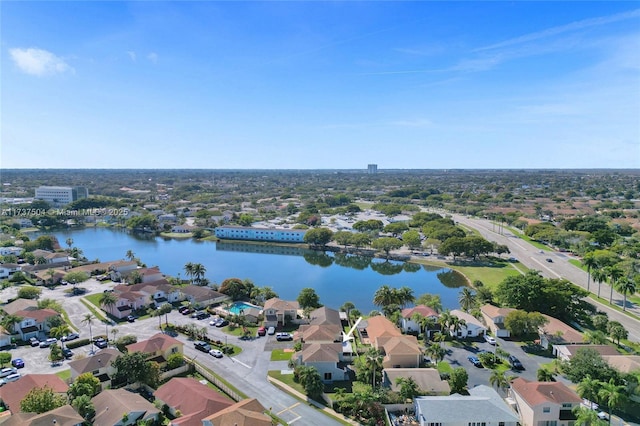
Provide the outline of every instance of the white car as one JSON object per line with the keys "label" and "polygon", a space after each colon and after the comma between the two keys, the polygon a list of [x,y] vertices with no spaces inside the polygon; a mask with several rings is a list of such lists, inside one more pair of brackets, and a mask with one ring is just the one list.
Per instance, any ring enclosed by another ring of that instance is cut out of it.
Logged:
{"label": "white car", "polygon": [[216,349],[211,349],[209,352],[209,354],[217,358],[221,358],[223,357],[223,353],[220,350]]}
{"label": "white car", "polygon": [[603,411],[599,411],[597,415],[599,419],[607,421],[609,418],[607,413]]}
{"label": "white car", "polygon": [[2,377],[3,378],[11,375],[17,373],[17,369],[12,367],[8,367],[6,368],[2,368],[0,371],[0,377]]}
{"label": "white car", "polygon": [[496,339],[494,337],[487,335],[485,335],[485,341],[492,345],[496,345]]}
{"label": "white car", "polygon": [[16,381],[21,378],[21,375],[19,373],[15,373],[10,375],[5,378],[4,379],[6,383]]}

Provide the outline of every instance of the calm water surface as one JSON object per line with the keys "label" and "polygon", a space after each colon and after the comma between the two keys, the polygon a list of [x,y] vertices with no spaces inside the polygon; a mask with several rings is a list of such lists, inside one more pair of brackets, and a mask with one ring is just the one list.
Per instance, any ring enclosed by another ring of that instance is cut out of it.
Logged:
{"label": "calm water surface", "polygon": [[313,287],[320,297],[321,302],[329,307],[338,308],[346,301],[352,301],[364,314],[376,308],[372,302],[374,292],[382,285],[396,287],[407,286],[413,289],[416,296],[425,293],[440,293],[444,308],[454,309],[459,306],[457,299],[461,287],[465,285],[464,278],[458,273],[449,269],[426,267],[421,265],[318,252],[295,248],[286,248],[239,243],[198,242],[192,239],[176,240],[137,234],[105,228],[88,228],[80,230],[53,232],[63,247],[67,238],[72,238],[75,246],[83,250],[85,256],[90,260],[111,261],[125,258],[126,251],[131,250],[148,266],[158,266],[165,275],[186,277],[184,273],[184,265],[189,262],[203,264],[206,268],[206,276],[211,282],[220,283],[225,279],[233,277],[252,280],[257,286],[271,286],[283,299],[295,299],[302,288]]}

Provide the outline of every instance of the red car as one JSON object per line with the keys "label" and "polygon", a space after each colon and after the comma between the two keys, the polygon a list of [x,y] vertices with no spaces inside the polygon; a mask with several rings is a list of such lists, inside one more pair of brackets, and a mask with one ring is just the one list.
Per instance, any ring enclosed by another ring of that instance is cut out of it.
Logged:
{"label": "red car", "polygon": [[257,330],[258,337],[259,336],[265,336],[266,334],[266,328],[263,326]]}

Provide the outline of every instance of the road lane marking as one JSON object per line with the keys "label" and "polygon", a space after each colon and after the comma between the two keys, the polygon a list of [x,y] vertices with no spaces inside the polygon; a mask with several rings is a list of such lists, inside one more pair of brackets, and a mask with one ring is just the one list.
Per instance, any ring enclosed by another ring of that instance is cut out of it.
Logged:
{"label": "road lane marking", "polygon": [[251,366],[248,365],[238,360],[234,360],[234,359],[230,357],[231,361],[235,363],[236,362],[245,367],[249,369],[251,369]]}
{"label": "road lane marking", "polygon": [[299,416],[297,417],[292,420],[288,421],[288,424],[291,424],[301,419],[303,417]]}
{"label": "road lane marking", "polygon": [[299,403],[301,402],[296,402],[296,403],[288,407],[287,407],[281,411],[276,414],[279,415],[280,415],[285,412],[291,410],[301,404]]}

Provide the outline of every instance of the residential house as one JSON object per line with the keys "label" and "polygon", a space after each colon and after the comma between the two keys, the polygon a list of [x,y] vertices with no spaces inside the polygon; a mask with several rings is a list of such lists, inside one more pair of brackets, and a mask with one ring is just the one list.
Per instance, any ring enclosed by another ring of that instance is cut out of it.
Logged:
{"label": "residential house", "polygon": [[4,264],[0,264],[0,278],[7,278],[11,276],[12,274],[21,270],[21,266],[17,264],[13,263],[2,263]]}
{"label": "residential house", "polygon": [[197,227],[190,225],[182,224],[184,225],[175,225],[171,228],[171,232],[174,233],[190,233],[197,229]]}
{"label": "residential house", "polygon": [[2,426],[42,426],[46,425],[63,426],[83,426],[85,423],[84,419],[78,414],[72,406],[67,404],[60,407],[40,414],[34,413],[16,413],[11,415],[6,421],[2,422]]}
{"label": "residential house", "polygon": [[640,372],[640,356],[636,355],[616,355],[614,356],[606,355],[602,357],[610,366],[622,373]]}
{"label": "residential house", "polygon": [[378,315],[367,319],[368,320],[361,321],[358,327],[365,343],[369,342],[375,346],[375,342],[378,337],[384,337],[403,336],[400,331],[393,323],[383,316]]}
{"label": "residential house", "polygon": [[480,426],[516,426],[520,419],[509,407],[495,390],[485,385],[479,385],[470,389],[468,397],[458,394],[446,396],[422,396],[414,399],[414,406],[417,423],[421,426],[467,426],[471,425]]}
{"label": "residential house", "polygon": [[23,247],[10,246],[8,247],[0,247],[0,256],[8,256],[6,255],[20,256],[23,251]]}
{"label": "residential house", "polygon": [[[178,417],[171,421],[171,424],[177,426],[202,426],[202,419],[218,412],[233,405],[234,401],[224,396],[206,385],[192,378],[179,378],[175,377],[170,380],[158,388],[154,393],[156,400],[161,404],[166,404],[172,416]],[[177,411],[181,413],[181,416],[176,416]]]}
{"label": "residential house", "polygon": [[184,344],[180,341],[164,333],[157,333],[148,339],[128,345],[126,347],[128,353],[139,352],[147,354],[147,360],[156,362],[161,365],[165,364],[168,358],[175,353],[184,354]]}
{"label": "residential house", "polygon": [[237,402],[237,403],[216,413],[202,419],[202,426],[227,426],[231,425],[244,426],[271,426],[275,423],[272,418],[265,414],[266,409],[257,399],[253,398]]}
{"label": "residential house", "polygon": [[142,308],[150,303],[149,296],[145,293],[131,290],[128,285],[119,285],[114,288],[114,293],[117,299],[114,305],[110,306],[102,306],[103,309],[110,314],[120,319],[125,318],[133,312],[134,310]]}
{"label": "residential house", "polygon": [[393,391],[398,392],[400,387],[397,380],[401,378],[406,379],[412,378],[414,380],[421,392],[427,395],[449,395],[451,391],[449,384],[446,380],[442,380],[437,369],[431,368],[386,368],[383,370],[382,385]]}
{"label": "residential house", "polygon": [[402,336],[378,337],[375,342],[374,346],[383,353],[384,357],[382,363],[384,368],[419,368],[423,354],[415,336],[407,335]]}
{"label": "residential house", "polygon": [[422,332],[420,324],[413,320],[414,315],[418,314],[422,317],[431,319],[436,323],[440,315],[433,308],[423,305],[418,305],[410,308],[406,308],[401,311],[401,328],[404,333],[418,333]]}
{"label": "residential house", "polygon": [[584,335],[570,326],[559,320],[544,314],[543,315],[548,321],[546,324],[539,328],[540,344],[545,348],[549,348],[550,345],[561,345],[580,344],[585,343]]}
{"label": "residential house", "polygon": [[339,311],[324,306],[314,310],[310,312],[309,317],[309,324],[314,325],[337,325],[342,326],[342,322]]}
{"label": "residential house", "polygon": [[229,296],[214,290],[208,287],[204,286],[189,285],[182,288],[181,291],[185,299],[186,300],[195,305],[201,307],[206,307],[210,305],[218,304],[230,299]]}
{"label": "residential house", "polygon": [[165,279],[163,278],[159,280],[146,283],[145,282],[137,284],[125,286],[121,285],[114,288],[116,290],[122,290],[138,292],[146,295],[147,303],[154,303],[157,305],[164,303],[173,303],[178,302],[184,299],[184,296],[181,291],[181,288],[172,285]]}
{"label": "residential house", "polygon": [[138,278],[140,283],[150,283],[156,281],[163,280],[164,276],[159,269],[159,267],[155,267],[145,268],[139,268],[120,273],[121,280],[126,280],[133,275],[136,274]]}
{"label": "residential house", "polygon": [[343,360],[342,357],[343,347],[342,343],[305,343],[301,351],[296,354],[297,362],[302,365],[315,367],[324,382],[329,383],[333,381],[339,381],[346,380],[349,378],[348,367],[341,365]]}
{"label": "residential house", "polygon": [[467,313],[460,310],[451,310],[450,314],[460,319],[465,321],[465,325],[460,327],[457,331],[451,328],[450,335],[457,338],[472,338],[479,337],[484,335],[487,329],[480,321],[471,315]]}
{"label": "residential house", "polygon": [[509,313],[514,311],[517,309],[509,308],[501,308],[488,304],[484,304],[480,309],[484,322],[492,333],[497,337],[510,337],[510,331],[506,329],[504,323],[505,319]]}
{"label": "residential house", "polygon": [[94,424],[102,426],[120,426],[135,425],[138,421],[151,419],[157,420],[160,412],[154,405],[136,393],[121,388],[113,390],[109,389],[103,391],[92,399],[95,409]]}
{"label": "residential house", "polygon": [[299,340],[305,343],[327,343],[342,342],[343,338],[342,337],[343,330],[341,325],[329,325],[301,325],[294,335],[294,340],[298,341]]}
{"label": "residential house", "polygon": [[28,374],[23,376],[17,381],[7,383],[0,388],[0,399],[3,405],[13,413],[20,412],[20,403],[29,392],[35,388],[42,388],[46,386],[52,389],[54,393],[66,396],[69,386],[55,374]]}
{"label": "residential house", "polygon": [[601,356],[614,355],[621,355],[614,346],[608,345],[594,345],[586,344],[584,345],[553,345],[553,354],[557,356],[560,360],[565,361],[569,361],[579,350],[584,349],[590,349],[596,352]]}
{"label": "residential house", "polygon": [[71,374],[71,378],[73,381],[82,374],[90,373],[99,379],[102,390],[109,388],[111,385],[111,378],[115,375],[116,370],[112,365],[116,358],[121,355],[121,352],[113,348],[106,348],[91,356],[71,361],[69,364]]}
{"label": "residential house", "polygon": [[63,279],[67,272],[62,269],[55,269],[50,268],[42,270],[32,270],[30,273],[31,276],[36,279],[36,285],[52,285],[58,283]]}
{"label": "residential house", "polygon": [[38,301],[31,299],[25,299],[19,298],[3,306],[2,309],[5,312],[10,315],[15,315],[17,312],[25,310],[29,311],[38,309],[37,304],[38,306]]}
{"label": "residential house", "polygon": [[136,261],[119,261],[111,264],[108,268],[111,280],[115,282],[121,281],[123,274],[124,274],[137,269],[138,265]]}
{"label": "residential house", "polygon": [[10,332],[6,330],[3,326],[0,326],[0,348],[11,346],[12,342],[12,336]]}
{"label": "residential house", "polygon": [[69,255],[65,252],[52,252],[47,250],[37,249],[32,251],[33,256],[37,259],[41,258],[45,259],[45,263],[50,264],[63,264],[69,262]]}
{"label": "residential house", "polygon": [[560,382],[530,382],[520,377],[511,382],[510,395],[514,400],[523,426],[572,426],[577,418],[571,409],[581,404],[582,398],[564,384]]}
{"label": "residential house", "polygon": [[58,312],[48,308],[46,309],[25,310],[19,311],[13,314],[23,319],[18,325],[14,326],[14,330],[19,334],[22,340],[26,341],[33,337],[41,337],[50,331],[49,319],[56,316],[61,316]]}
{"label": "residential house", "polygon": [[267,327],[273,326],[275,327],[283,325],[289,320],[293,320],[297,318],[298,312],[300,308],[298,301],[288,301],[277,298],[271,298],[265,302],[263,312],[265,319],[264,325]]}

